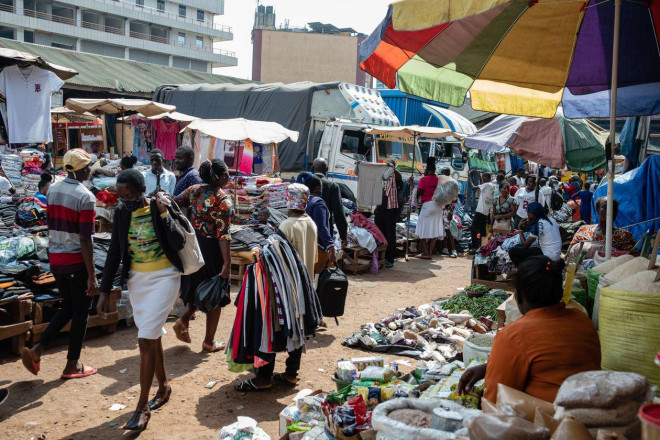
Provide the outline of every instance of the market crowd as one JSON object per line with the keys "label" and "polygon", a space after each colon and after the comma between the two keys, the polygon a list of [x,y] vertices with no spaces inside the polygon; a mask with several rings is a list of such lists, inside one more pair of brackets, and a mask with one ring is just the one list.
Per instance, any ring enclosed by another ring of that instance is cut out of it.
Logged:
{"label": "market crowd", "polygon": [[[269,210],[260,209],[256,220],[274,235],[264,242],[263,253],[250,268],[235,304],[239,310],[228,345],[215,339],[222,308],[230,304],[231,232],[234,209],[231,197],[222,189],[230,182],[227,166],[221,159],[206,160],[196,169],[192,147],[179,147],[172,162],[178,177],[165,168],[162,151],[155,149],[149,153],[150,169],[138,172],[134,156],[121,158],[115,188],[121,205],[115,210],[111,242],[101,280],[97,279],[92,240],[95,229],[95,197],[85,184],[91,176],[107,175],[101,161],[81,149],[68,150],[63,159],[66,178],[54,184],[46,177],[40,191],[48,206],[50,267],[64,301],[35,345],[22,351],[23,366],[35,375],[40,372],[42,355],[58,332],[71,320],[67,358],[61,378],[78,379],[94,375],[98,369],[81,361],[81,351],[94,298],[98,315],[105,316],[116,275],[127,286],[137,331],[140,356],[140,394],[134,412],[124,429],[145,430],[153,412],[168,402],[174,390],[168,380],[162,341],[163,327],[176,300],[182,298],[186,310],[173,326],[176,337],[184,343],[193,343],[189,329],[194,314],[206,313],[206,328],[201,350],[211,353],[227,350],[238,366],[261,359],[254,378],[235,385],[239,392],[265,391],[277,383],[295,387],[306,340],[323,323],[313,283],[316,275],[338,258],[332,231],[337,227],[342,247],[346,244],[348,227],[338,186],[327,179],[327,165],[323,159],[315,160],[311,172],[301,172],[287,190],[288,218],[276,229],[268,226]],[[509,252],[518,269],[516,300],[524,319],[507,327],[494,346],[489,365],[467,370],[458,388],[466,393],[477,380],[486,378],[487,398],[494,400],[499,382],[551,402],[564,379],[578,372],[600,369],[600,347],[596,331],[587,317],[563,307],[560,223],[579,214],[588,224],[578,230],[573,243],[600,241],[604,231],[602,221],[591,226],[590,212],[592,184],[575,178],[562,185],[554,174],[540,180],[522,171],[508,178],[504,173],[481,173],[479,184],[469,183],[478,193],[472,228],[472,253],[476,253],[489,227],[491,234],[519,235],[520,244]],[[431,259],[436,250],[456,259],[457,251],[451,227],[456,203],[438,205],[433,197],[440,180],[433,160],[429,160],[416,192],[420,208],[416,231],[421,241],[421,259]],[[413,181],[404,181],[393,162],[387,163],[377,198],[381,201],[375,212],[375,222],[388,240],[387,266],[393,266],[395,248],[388,246]],[[259,321],[264,333],[255,346],[245,345],[242,329],[243,310],[258,307],[258,296],[277,302],[278,323],[271,323],[269,314],[250,317],[250,326]],[[285,372],[274,373],[276,351],[288,351]],[[595,204],[601,220],[605,218],[605,204],[600,199]],[[616,246],[625,247],[627,238],[621,231]],[[154,376],[158,385],[155,395],[150,395]],[[450,169],[442,169],[441,176],[449,177]]]}

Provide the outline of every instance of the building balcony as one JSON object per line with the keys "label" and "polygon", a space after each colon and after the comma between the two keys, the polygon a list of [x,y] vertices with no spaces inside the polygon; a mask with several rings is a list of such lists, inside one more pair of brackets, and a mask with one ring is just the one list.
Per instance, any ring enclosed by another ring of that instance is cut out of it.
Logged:
{"label": "building balcony", "polygon": [[211,46],[200,46],[193,44],[172,44],[163,36],[145,34],[131,31],[127,36],[124,29],[83,21],[78,26],[75,19],[28,9],[23,9],[23,15],[15,14],[13,8],[0,8],[0,22],[19,27],[58,34],[120,46],[170,55],[178,57],[191,58],[212,63],[217,67],[233,66],[237,65],[236,53],[215,48]]}
{"label": "building balcony", "polygon": [[144,6],[137,5],[135,1],[123,0],[66,0],[67,4],[74,5],[82,9],[97,11],[134,20],[149,22],[155,24],[188,31],[192,32],[201,33],[212,38],[217,41],[228,41],[233,40],[233,31],[232,27],[213,22],[210,18],[203,21],[197,20],[195,16],[183,17],[178,14]]}

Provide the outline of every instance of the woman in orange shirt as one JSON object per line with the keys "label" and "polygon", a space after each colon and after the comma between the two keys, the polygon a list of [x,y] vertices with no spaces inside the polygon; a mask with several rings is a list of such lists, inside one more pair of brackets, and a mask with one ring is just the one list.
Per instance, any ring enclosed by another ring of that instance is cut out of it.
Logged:
{"label": "woman in orange shirt", "polygon": [[501,330],[496,336],[487,364],[470,368],[463,375],[458,385],[459,393],[468,392],[478,380],[485,379],[485,398],[495,404],[497,397],[497,387],[500,383],[552,403],[562,383],[570,376],[585,371],[600,370],[601,354],[598,333],[585,313],[577,309],[567,309],[561,301],[563,293],[562,279],[563,259],[555,262],[542,255],[529,258],[518,266],[516,285],[516,300],[523,317]]}

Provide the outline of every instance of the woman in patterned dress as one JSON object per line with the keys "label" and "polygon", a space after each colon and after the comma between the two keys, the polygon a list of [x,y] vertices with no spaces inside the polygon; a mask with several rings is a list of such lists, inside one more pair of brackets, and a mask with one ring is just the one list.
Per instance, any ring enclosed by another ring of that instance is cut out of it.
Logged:
{"label": "woman in patterned dress", "polygon": [[[200,166],[199,173],[203,183],[189,187],[174,199],[181,207],[187,207],[190,219],[198,240],[205,264],[200,270],[191,275],[181,277],[181,297],[186,305],[186,311],[175,323],[174,330],[178,339],[187,343],[191,342],[188,329],[190,320],[197,309],[194,304],[195,290],[199,284],[219,274],[224,280],[230,276],[231,259],[230,254],[230,242],[231,238],[229,230],[233,213],[231,198],[222,189],[229,181],[228,168],[220,158],[205,162]],[[220,297],[219,302],[213,310],[207,313],[205,338],[202,344],[202,350],[211,353],[223,350],[226,344],[215,341],[215,335],[221,314],[221,308],[229,304],[230,300],[228,293]]]}

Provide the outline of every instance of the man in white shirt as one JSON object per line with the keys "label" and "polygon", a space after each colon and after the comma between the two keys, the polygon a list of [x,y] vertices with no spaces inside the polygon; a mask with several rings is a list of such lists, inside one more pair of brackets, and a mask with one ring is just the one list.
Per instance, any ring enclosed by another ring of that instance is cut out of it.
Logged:
{"label": "man in white shirt", "polygon": [[525,184],[526,178],[526,173],[524,169],[525,168],[518,168],[517,173],[515,177],[517,182],[517,187],[518,185],[521,189]]}
{"label": "man in white shirt", "polygon": [[146,194],[153,197],[158,187],[163,191],[169,194],[173,194],[176,183],[176,178],[173,173],[163,168],[164,153],[159,149],[154,149],[150,152],[149,157],[151,168],[143,172],[145,178]]}
{"label": "man in white shirt", "polygon": [[471,229],[471,236],[472,246],[468,253],[473,256],[481,246],[481,237],[486,237],[486,228],[488,221],[491,208],[493,204],[493,198],[494,186],[491,182],[491,174],[486,172],[481,175],[481,180],[482,184],[478,186],[474,186],[469,178],[468,180],[473,190],[479,189],[479,196],[475,214],[473,218]]}
{"label": "man in white shirt", "polygon": [[527,218],[527,208],[530,203],[537,202],[544,206],[545,206],[545,199],[543,194],[539,189],[537,192],[536,183],[536,177],[530,174],[525,181],[525,187],[519,189],[515,196],[515,198],[518,204],[518,209],[514,218],[513,225],[514,229],[517,229],[522,218]]}

